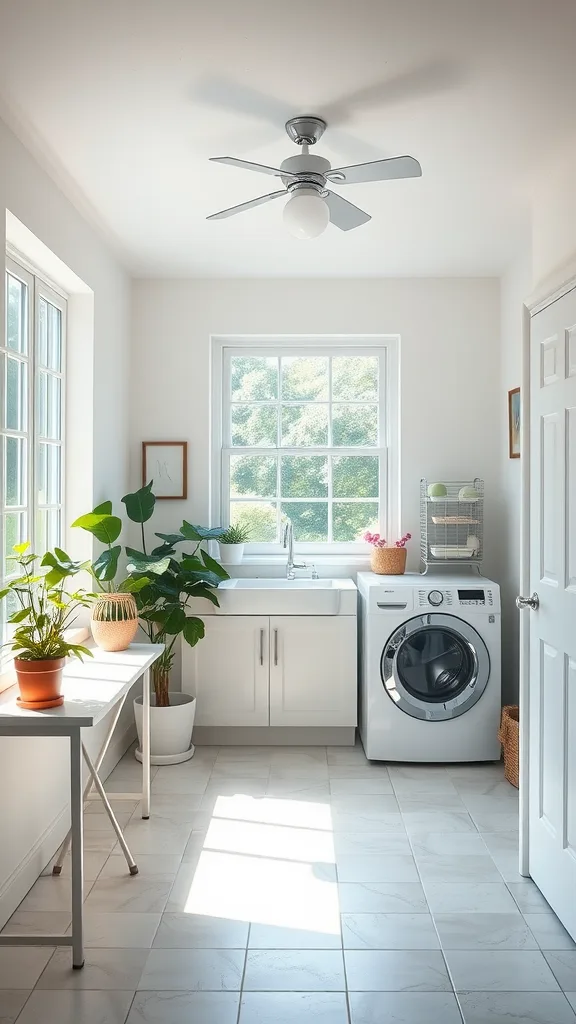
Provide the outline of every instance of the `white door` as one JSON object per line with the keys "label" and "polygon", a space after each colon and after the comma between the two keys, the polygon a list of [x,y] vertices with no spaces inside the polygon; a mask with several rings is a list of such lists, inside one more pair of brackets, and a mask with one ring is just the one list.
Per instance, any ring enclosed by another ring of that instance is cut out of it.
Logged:
{"label": "white door", "polygon": [[211,615],[204,617],[205,636],[193,649],[183,643],[183,691],[197,695],[196,724],[200,726],[269,726],[269,644],[268,633],[269,621],[268,617]]}
{"label": "white door", "polygon": [[287,616],[270,618],[270,726],[355,726],[357,721],[356,617],[351,616]]}
{"label": "white door", "polygon": [[530,616],[529,746],[529,872],[569,932],[576,938],[576,289],[533,316],[531,325],[530,358],[530,591],[537,596],[536,608],[527,607],[523,614]]}

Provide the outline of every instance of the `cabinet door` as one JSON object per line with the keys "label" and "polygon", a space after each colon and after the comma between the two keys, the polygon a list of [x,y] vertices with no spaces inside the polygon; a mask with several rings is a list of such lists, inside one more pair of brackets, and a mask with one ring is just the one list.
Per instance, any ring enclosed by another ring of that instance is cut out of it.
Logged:
{"label": "cabinet door", "polygon": [[357,724],[357,691],[356,618],[352,616],[318,617],[287,616],[270,618],[270,726],[348,726]]}
{"label": "cabinet door", "polygon": [[183,691],[197,695],[196,724],[200,726],[269,726],[269,622],[268,617],[211,615],[204,618],[205,636],[193,649],[183,643]]}

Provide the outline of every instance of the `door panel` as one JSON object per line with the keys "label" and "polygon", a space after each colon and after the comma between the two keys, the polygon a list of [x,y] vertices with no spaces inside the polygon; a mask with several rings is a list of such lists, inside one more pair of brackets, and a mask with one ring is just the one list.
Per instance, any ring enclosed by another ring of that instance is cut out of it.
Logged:
{"label": "door panel", "polygon": [[529,751],[529,872],[569,932],[576,938],[576,625],[576,291],[572,291],[533,316],[531,325],[530,470],[530,591],[539,593],[539,608],[522,613],[530,616]]}
{"label": "door panel", "polygon": [[356,618],[352,616],[285,616],[270,619],[270,726],[350,726],[357,724]]}
{"label": "door panel", "polygon": [[269,647],[268,618],[252,616],[212,616],[205,616],[205,636],[193,649],[183,644],[183,691],[197,695],[196,724],[200,726],[269,726]]}

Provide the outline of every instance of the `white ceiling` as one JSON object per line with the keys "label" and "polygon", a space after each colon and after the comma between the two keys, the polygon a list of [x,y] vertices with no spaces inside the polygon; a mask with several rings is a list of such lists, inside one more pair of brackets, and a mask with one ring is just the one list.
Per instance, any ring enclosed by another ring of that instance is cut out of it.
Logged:
{"label": "white ceiling", "polygon": [[[499,273],[526,240],[532,184],[560,154],[574,123],[576,0],[287,0],[50,0],[0,0],[0,95],[9,120],[77,202],[81,202],[126,255],[131,271],[143,276],[269,276],[493,275]],[[299,241],[288,236],[282,226],[282,200],[225,221],[206,223],[207,214],[274,190],[275,179],[207,162],[210,155],[231,155],[275,165],[297,151],[283,131],[284,119],[307,111],[325,116],[330,125],[317,150],[335,166],[407,153],[422,162],[423,178],[348,186],[345,195],[372,215],[372,222],[346,235],[331,226],[319,240]]]}

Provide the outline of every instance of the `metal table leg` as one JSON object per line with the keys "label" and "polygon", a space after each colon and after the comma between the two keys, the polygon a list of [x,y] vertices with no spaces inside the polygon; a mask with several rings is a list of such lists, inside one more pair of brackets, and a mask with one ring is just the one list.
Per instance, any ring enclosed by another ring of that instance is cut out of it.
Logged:
{"label": "metal table leg", "polygon": [[[126,694],[118,704],[113,715],[102,746],[97,758],[95,766],[96,773],[98,773],[104,760],[106,754],[127,696]],[[71,829],[67,835],[60,849],[52,870],[53,875],[60,875],[62,870],[64,860],[69,849],[71,841]],[[83,795],[83,800],[86,801],[89,797],[94,784],[92,776],[90,776]]]}
{"label": "metal table leg", "polygon": [[130,870],[130,874],[134,875],[138,873],[138,868],[132,856],[121,829],[114,814],[106,793],[92,761],[83,744],[82,745],[82,751],[93,782],[102,800],[105,809],[108,815]]}
{"label": "metal table leg", "polygon": [[143,704],[142,745],[142,818],[148,819],[150,815],[150,691],[151,685],[150,670],[147,670],[143,675]]}
{"label": "metal table leg", "polygon": [[72,862],[72,937],[73,967],[80,970],[84,965],[83,924],[83,875],[84,871],[83,860],[83,803],[82,780],[82,749],[80,729],[76,729],[70,737],[71,804]]}

